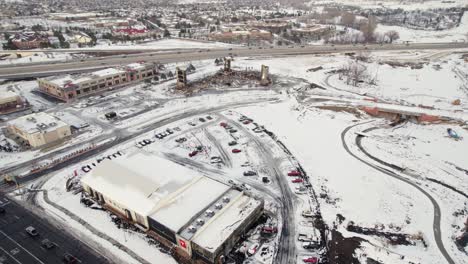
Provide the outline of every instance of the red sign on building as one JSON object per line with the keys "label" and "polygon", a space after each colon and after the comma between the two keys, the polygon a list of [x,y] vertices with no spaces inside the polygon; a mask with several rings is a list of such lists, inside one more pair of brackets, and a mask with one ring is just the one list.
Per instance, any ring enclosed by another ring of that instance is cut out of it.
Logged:
{"label": "red sign on building", "polygon": [[180,239],[179,238],[179,242],[180,246],[186,249],[187,247],[186,242],[184,240]]}

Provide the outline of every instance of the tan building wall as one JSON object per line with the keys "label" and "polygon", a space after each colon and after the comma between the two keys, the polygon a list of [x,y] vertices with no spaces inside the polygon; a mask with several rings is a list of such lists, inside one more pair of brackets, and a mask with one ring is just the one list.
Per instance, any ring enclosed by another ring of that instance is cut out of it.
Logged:
{"label": "tan building wall", "polygon": [[58,140],[67,137],[71,135],[70,126],[66,125],[67,126],[57,127],[55,130],[47,132],[40,132],[30,133],[23,131],[17,127],[13,125],[9,125],[8,130],[15,135],[19,136],[24,140],[28,142],[32,147],[38,147]]}

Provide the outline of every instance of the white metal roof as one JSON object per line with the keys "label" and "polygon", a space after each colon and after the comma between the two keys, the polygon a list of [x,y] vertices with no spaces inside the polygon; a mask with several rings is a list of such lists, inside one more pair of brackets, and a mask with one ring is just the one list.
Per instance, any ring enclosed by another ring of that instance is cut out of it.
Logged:
{"label": "white metal roof", "polygon": [[223,210],[213,216],[208,223],[205,224],[202,229],[198,231],[192,239],[193,242],[209,251],[213,252],[222,245],[227,238],[241,225],[244,224],[244,220],[260,205],[261,201],[255,199],[240,192],[239,195],[228,204],[227,204]]}
{"label": "white metal roof", "polygon": [[150,217],[176,232],[188,222],[204,208],[208,206],[231,187],[206,177],[173,162],[143,151],[139,151],[114,160],[105,160],[81,179],[82,183],[89,186],[120,205],[145,217]]}
{"label": "white metal roof", "polygon": [[224,193],[231,188],[229,186],[206,177],[199,177],[197,180],[176,193],[173,197],[159,204],[157,210],[150,215],[150,217],[174,231],[177,232],[196,215]]}
{"label": "white metal roof", "polygon": [[95,168],[81,179],[82,183],[101,193],[105,196],[125,207],[143,216],[147,216],[159,202],[170,194],[176,191],[189,183],[195,179],[193,172],[175,163],[163,159],[157,156],[149,154],[145,152],[136,152],[116,160],[106,160],[102,162]]}

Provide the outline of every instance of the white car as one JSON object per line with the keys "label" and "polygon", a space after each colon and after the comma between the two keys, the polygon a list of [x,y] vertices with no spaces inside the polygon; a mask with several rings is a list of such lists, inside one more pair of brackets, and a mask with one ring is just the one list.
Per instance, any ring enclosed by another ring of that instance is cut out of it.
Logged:
{"label": "white car", "polygon": [[302,216],[307,218],[311,218],[314,217],[314,213],[313,215],[312,211],[308,210],[303,210],[302,212]]}
{"label": "white car", "polygon": [[260,246],[259,243],[255,243],[251,245],[248,250],[247,253],[249,256],[253,256],[258,250]]}

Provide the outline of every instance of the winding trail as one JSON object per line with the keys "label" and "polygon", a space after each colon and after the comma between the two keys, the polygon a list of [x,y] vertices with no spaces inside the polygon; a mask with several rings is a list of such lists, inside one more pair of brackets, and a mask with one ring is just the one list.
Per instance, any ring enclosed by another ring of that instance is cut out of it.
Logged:
{"label": "winding trail", "polygon": [[[352,156],[361,162],[372,168],[381,172],[389,176],[399,180],[412,186],[426,196],[431,202],[433,206],[434,211],[433,226],[433,230],[436,244],[439,250],[449,264],[455,264],[454,260],[450,256],[444,246],[441,236],[440,224],[441,220],[441,212],[440,207],[435,199],[426,191],[417,184],[406,178],[395,173],[389,169],[384,168],[373,164],[359,157],[350,150],[346,142],[345,137],[348,131],[357,126],[369,123],[370,122],[365,122],[352,125],[346,128],[341,134],[341,138],[342,144],[346,151]],[[371,155],[362,147],[361,142],[361,137],[357,136],[355,142],[359,148],[366,156],[370,157],[375,160],[376,158]]]}

